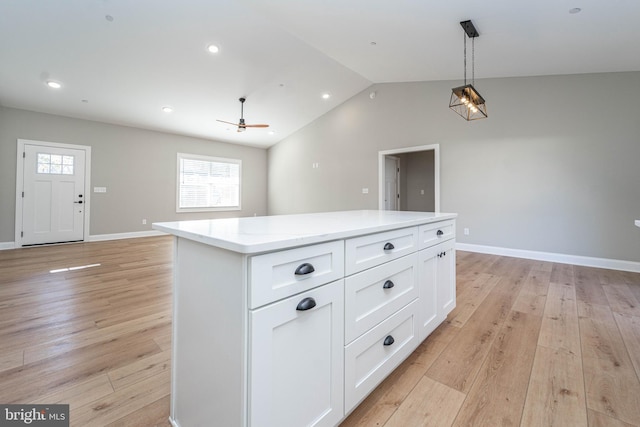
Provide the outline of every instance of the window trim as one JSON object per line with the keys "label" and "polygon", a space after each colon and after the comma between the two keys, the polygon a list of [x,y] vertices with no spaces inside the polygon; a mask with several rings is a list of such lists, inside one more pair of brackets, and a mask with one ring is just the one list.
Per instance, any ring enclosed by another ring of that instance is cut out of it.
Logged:
{"label": "window trim", "polygon": [[[234,211],[238,211],[242,209],[242,160],[236,159],[217,157],[204,155],[200,155],[184,153],[177,153],[176,174],[176,213],[201,212],[211,212]],[[237,164],[239,168],[238,197],[238,206],[207,207],[200,207],[186,208],[180,207],[180,174],[180,163],[182,159],[195,160],[200,160],[212,162],[223,163]]]}

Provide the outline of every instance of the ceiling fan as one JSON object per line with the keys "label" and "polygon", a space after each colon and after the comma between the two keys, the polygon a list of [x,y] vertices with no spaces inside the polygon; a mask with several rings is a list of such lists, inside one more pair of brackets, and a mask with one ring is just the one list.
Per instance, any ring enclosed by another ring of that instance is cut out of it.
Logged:
{"label": "ceiling fan", "polygon": [[239,123],[234,123],[222,120],[218,120],[216,121],[232,125],[237,126],[237,132],[244,132],[248,128],[252,127],[259,128],[265,128],[270,126],[267,124],[246,124],[243,115],[243,105],[247,98],[241,97],[239,100],[241,104],[241,118],[239,119]]}

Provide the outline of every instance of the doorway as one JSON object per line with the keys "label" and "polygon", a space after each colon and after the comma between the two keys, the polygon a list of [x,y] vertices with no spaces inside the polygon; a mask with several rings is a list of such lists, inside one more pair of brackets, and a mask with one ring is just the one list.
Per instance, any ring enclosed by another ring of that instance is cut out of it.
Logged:
{"label": "doorway", "polygon": [[388,158],[398,159],[402,173],[398,176],[399,188],[398,192],[403,196],[398,201],[397,210],[412,210],[440,212],[439,144],[436,144],[381,151],[378,156],[379,160],[379,210],[389,210],[387,199],[387,181],[391,178],[387,176],[393,173],[387,167]]}
{"label": "doorway", "polygon": [[32,245],[84,241],[88,231],[89,205],[90,147],[29,140],[18,140],[16,187],[16,247]]}

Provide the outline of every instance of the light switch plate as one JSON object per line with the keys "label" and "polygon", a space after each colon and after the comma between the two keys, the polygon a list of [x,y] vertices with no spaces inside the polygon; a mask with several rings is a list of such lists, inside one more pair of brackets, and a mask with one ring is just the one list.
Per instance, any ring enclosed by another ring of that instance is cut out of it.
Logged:
{"label": "light switch plate", "polygon": [[106,187],[94,187],[94,193],[106,193],[107,191]]}

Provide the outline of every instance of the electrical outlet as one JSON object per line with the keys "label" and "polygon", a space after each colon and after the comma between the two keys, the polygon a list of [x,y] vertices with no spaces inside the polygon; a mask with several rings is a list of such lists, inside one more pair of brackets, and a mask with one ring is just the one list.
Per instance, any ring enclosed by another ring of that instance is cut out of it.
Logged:
{"label": "electrical outlet", "polygon": [[470,233],[470,232],[469,228],[464,228],[463,233],[464,231],[464,235],[469,235]]}
{"label": "electrical outlet", "polygon": [[362,188],[362,194],[367,194],[369,193],[369,189],[367,188]]}
{"label": "electrical outlet", "polygon": [[147,220],[146,219],[142,219],[142,224],[145,225],[147,224]]}

